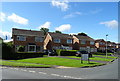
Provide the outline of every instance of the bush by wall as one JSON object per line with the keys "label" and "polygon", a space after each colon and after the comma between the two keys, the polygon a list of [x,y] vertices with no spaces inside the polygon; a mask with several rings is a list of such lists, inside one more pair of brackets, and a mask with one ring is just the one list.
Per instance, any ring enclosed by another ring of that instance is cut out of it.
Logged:
{"label": "bush by wall", "polygon": [[76,54],[76,52],[74,51],[61,51],[60,54],[60,56],[75,56]]}
{"label": "bush by wall", "polygon": [[14,57],[13,53],[14,55],[13,46],[11,42],[7,43],[2,43],[2,59],[12,59],[10,58]]}
{"label": "bush by wall", "polygon": [[38,52],[17,52],[19,53],[15,53],[15,55],[14,59],[19,59],[32,58],[39,57],[43,57],[44,53]]}

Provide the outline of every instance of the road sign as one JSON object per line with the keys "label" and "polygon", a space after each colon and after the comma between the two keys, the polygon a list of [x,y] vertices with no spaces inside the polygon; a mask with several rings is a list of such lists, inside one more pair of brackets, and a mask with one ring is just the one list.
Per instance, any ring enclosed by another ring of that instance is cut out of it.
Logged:
{"label": "road sign", "polygon": [[89,54],[81,54],[81,63],[83,63],[83,61],[88,61],[89,63]]}

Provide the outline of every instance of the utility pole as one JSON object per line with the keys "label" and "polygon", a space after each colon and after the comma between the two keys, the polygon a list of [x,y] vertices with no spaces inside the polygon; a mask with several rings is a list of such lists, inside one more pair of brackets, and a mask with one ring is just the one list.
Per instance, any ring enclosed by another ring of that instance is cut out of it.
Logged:
{"label": "utility pole", "polygon": [[108,33],[106,36],[106,59],[107,57],[107,39]]}

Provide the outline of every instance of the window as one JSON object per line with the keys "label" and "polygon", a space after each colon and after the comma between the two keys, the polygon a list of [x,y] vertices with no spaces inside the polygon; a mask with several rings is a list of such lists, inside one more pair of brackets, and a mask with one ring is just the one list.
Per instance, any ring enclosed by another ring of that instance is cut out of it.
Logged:
{"label": "window", "polygon": [[81,44],[86,44],[86,41],[83,41],[82,39]]}
{"label": "window", "polygon": [[60,49],[60,47],[58,46],[53,46],[53,49]]}
{"label": "window", "polygon": [[101,42],[100,41],[100,45],[105,45],[105,43]]}
{"label": "window", "polygon": [[17,40],[20,41],[26,41],[26,37],[24,36],[17,36]]}
{"label": "window", "polygon": [[54,39],[55,44],[56,43],[60,43],[60,39]]}
{"label": "window", "polygon": [[72,43],[72,39],[67,39],[67,43]]}
{"label": "window", "polygon": [[87,47],[80,47],[80,50],[84,50],[85,52],[86,48]]}
{"label": "window", "polygon": [[35,41],[38,42],[43,42],[43,38],[41,37],[35,37]]}
{"label": "window", "polygon": [[29,45],[28,47],[28,51],[31,52],[36,52],[36,45]]}
{"label": "window", "polygon": [[93,45],[94,45],[94,41],[90,41],[90,44]]}

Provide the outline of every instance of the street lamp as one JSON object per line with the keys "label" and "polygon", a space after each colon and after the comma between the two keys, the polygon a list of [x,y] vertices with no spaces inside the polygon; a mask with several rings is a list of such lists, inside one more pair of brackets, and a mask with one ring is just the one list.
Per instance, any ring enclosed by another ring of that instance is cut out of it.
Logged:
{"label": "street lamp", "polygon": [[107,39],[108,33],[106,36],[106,58],[107,56]]}

